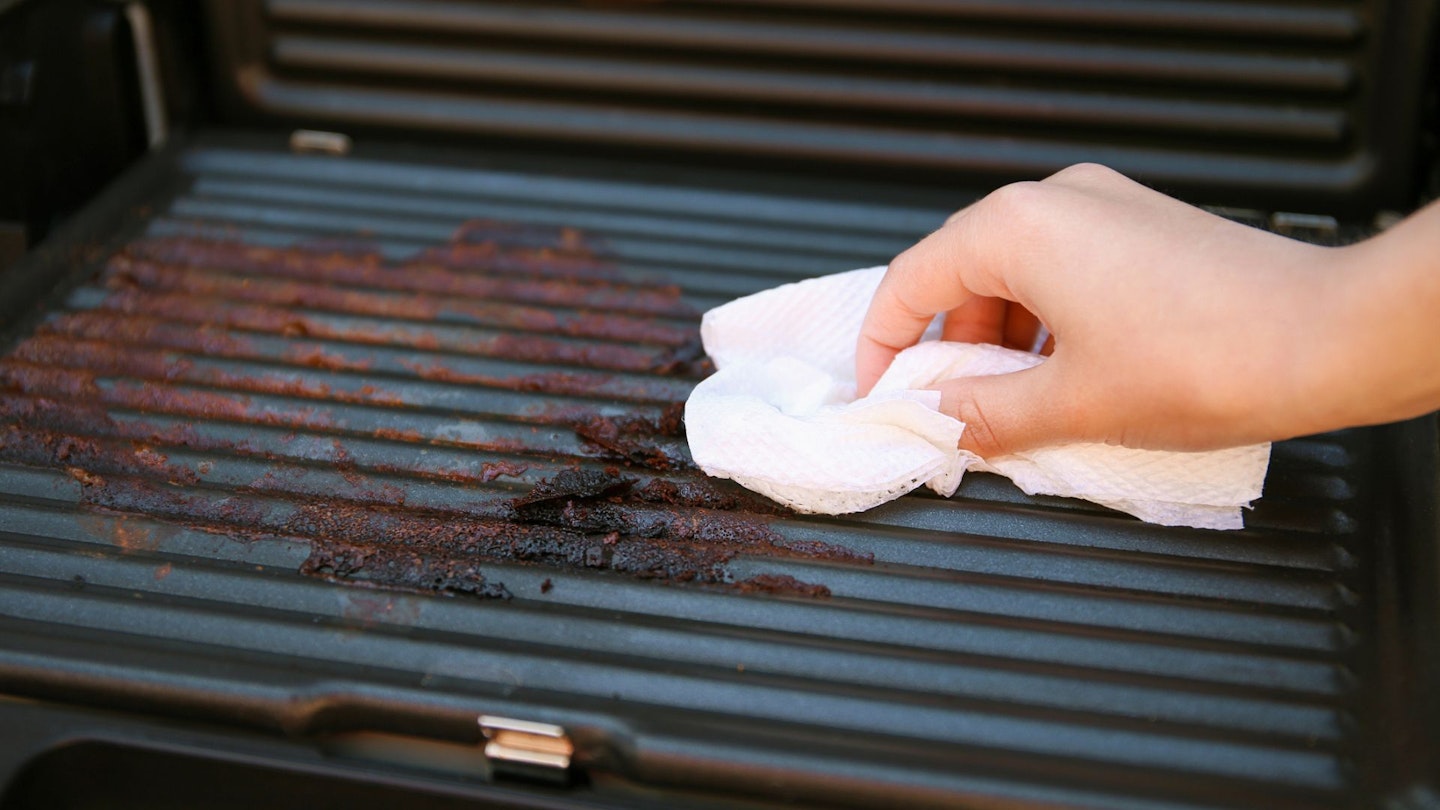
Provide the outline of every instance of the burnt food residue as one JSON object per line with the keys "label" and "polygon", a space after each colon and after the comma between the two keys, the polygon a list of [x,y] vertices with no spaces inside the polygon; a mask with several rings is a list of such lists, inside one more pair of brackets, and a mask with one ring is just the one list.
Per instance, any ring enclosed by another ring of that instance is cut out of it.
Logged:
{"label": "burnt food residue", "polygon": [[463,225],[449,243],[396,262],[372,247],[342,242],[279,248],[183,237],[142,238],[112,256],[97,275],[0,359],[0,462],[61,470],[77,483],[83,508],[115,517],[117,545],[140,548],[125,521],[137,518],[248,539],[285,538],[310,544],[303,574],[356,585],[505,598],[512,593],[485,572],[496,562],[531,564],[561,571],[601,570],[631,577],[794,596],[827,597],[827,587],[775,573],[738,579],[729,568],[736,556],[868,561],[868,557],[823,542],[789,542],[771,524],[786,511],[729,483],[708,479],[691,464],[684,442],[683,403],[691,385],[711,370],[698,340],[698,315],[675,286],[631,277],[616,267],[602,241],[573,229],[478,221]]}

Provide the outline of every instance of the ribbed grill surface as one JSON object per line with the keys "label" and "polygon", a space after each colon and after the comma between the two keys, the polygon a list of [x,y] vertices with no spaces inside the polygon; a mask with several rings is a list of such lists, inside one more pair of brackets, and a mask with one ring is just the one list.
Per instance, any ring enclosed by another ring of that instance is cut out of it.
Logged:
{"label": "ribbed grill surface", "polygon": [[1410,68],[1403,58],[1387,61],[1421,11],[1380,2],[1143,2],[1139,0],[888,2],[795,0],[625,3],[398,0],[269,0],[212,6],[216,36],[230,43],[220,70],[234,74],[248,112],[341,126],[371,125],[719,153],[944,176],[973,183],[1039,175],[1082,160],[1101,161],[1154,182],[1255,197],[1292,194],[1290,205],[1342,205],[1373,180],[1373,160],[1405,161],[1404,150],[1371,116],[1376,99],[1393,89],[1408,93]]}
{"label": "ribbed grill surface", "polygon": [[[589,418],[659,420],[704,370],[686,351],[704,307],[787,280],[884,261],[938,221],[944,212],[654,184],[197,147],[170,166],[186,187],[147,223],[147,238],[79,284],[0,360],[0,528],[0,616],[9,688],[46,692],[48,672],[101,672],[96,683],[156,682],[211,714],[300,733],[325,728],[325,712],[305,703],[445,706],[597,727],[627,740],[616,770],[653,783],[685,778],[684,761],[787,770],[846,787],[818,796],[877,805],[896,795],[923,804],[986,796],[1107,807],[1172,801],[1269,807],[1343,804],[1357,787],[1351,768],[1359,641],[1369,622],[1352,543],[1366,533],[1368,446],[1360,433],[1279,444],[1264,495],[1238,534],[1160,529],[1082,503],[1024,496],[1003,480],[974,474],[952,500],[914,495],[866,514],[828,520],[775,513],[685,467],[683,438],[642,431],[648,450],[629,456],[575,427]],[[473,541],[541,480],[611,467],[643,487],[657,481],[741,498],[701,507],[649,502],[691,523],[665,535],[703,557],[718,542],[699,528],[726,520],[763,538],[689,582],[620,559],[644,539],[578,531],[547,553],[509,561]],[[1291,37],[1328,39],[1345,34],[1348,16],[1293,8]],[[415,262],[477,217],[461,240],[500,242],[502,251]],[[206,246],[195,234],[257,246],[312,245],[293,263]],[[387,577],[447,595],[368,588],[299,576],[301,568],[336,578]],[[357,571],[316,564],[316,547],[360,553]],[[226,682],[248,668],[285,673],[278,681]]]}

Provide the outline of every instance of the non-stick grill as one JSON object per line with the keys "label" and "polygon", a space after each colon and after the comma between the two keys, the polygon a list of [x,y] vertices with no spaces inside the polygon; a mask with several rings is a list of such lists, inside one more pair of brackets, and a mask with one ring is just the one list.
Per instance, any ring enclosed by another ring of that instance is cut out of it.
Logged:
{"label": "non-stick grill", "polygon": [[[142,165],[64,237],[87,251],[41,253],[7,283],[20,290],[42,274],[66,273],[56,293],[12,330],[0,370],[7,428],[0,442],[0,683],[7,693],[244,728],[308,743],[369,731],[474,742],[481,713],[559,724],[575,739],[582,784],[552,800],[638,801],[660,788],[876,807],[1002,801],[1105,807],[1166,805],[1343,806],[1408,784],[1396,748],[1428,739],[1392,714],[1408,664],[1394,646],[1396,587],[1387,580],[1403,512],[1387,482],[1397,453],[1434,455],[1429,428],[1352,431],[1277,444],[1265,494],[1237,534],[1158,528],[1079,502],[1024,496],[1002,479],[973,474],[952,500],[916,495],[861,515],[825,519],[789,514],[690,469],[672,409],[704,370],[693,336],[704,307],[788,280],[885,261],[943,218],[943,208],[845,199],[834,187],[738,192],[717,174],[630,179],[591,165],[566,173],[507,165],[444,165],[381,148],[343,159],[289,154],[252,138],[177,146]],[[525,511],[546,487],[563,489],[547,511]],[[447,790],[482,789],[452,775]]]}

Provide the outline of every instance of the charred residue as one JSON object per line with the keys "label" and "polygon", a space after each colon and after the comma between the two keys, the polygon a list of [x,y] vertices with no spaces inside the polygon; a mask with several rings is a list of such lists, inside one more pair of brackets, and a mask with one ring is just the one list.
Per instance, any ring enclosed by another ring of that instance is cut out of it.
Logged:
{"label": "charred residue", "polygon": [[[491,562],[605,570],[633,577],[811,597],[829,595],[826,587],[770,574],[735,582],[727,564],[738,555],[868,561],[867,557],[821,543],[791,543],[768,524],[783,508],[695,470],[684,445],[683,397],[690,384],[710,371],[698,339],[698,317],[673,286],[636,281],[615,267],[603,242],[578,230],[486,221],[469,222],[447,243],[398,263],[353,242],[278,248],[187,238],[145,239],[109,259],[95,280],[0,360],[0,462],[61,470],[77,483],[85,508],[179,524],[240,538],[285,537],[310,543],[304,574],[366,586],[508,598],[509,590],[484,575]],[[376,456],[376,446],[474,453],[474,463],[418,465],[416,452]],[[462,487],[475,497],[439,503],[408,497],[405,482]],[[262,463],[265,473],[239,482],[210,475],[226,458]],[[298,485],[319,469],[337,482],[329,493]]]}
{"label": "charred residue", "polygon": [[581,439],[605,456],[622,462],[659,470],[694,469],[694,465],[679,448],[683,433],[683,403],[670,403],[657,418],[634,415],[618,417],[595,415],[582,416],[569,420],[569,425]]}

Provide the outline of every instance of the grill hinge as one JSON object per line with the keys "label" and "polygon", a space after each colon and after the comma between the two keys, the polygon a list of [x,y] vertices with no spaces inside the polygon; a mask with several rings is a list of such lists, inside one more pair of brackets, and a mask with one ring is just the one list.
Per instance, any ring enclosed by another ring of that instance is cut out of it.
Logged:
{"label": "grill hinge", "polygon": [[486,741],[484,752],[495,775],[507,775],[562,783],[569,782],[571,759],[575,749],[563,726],[487,715],[481,715],[478,721]]}

